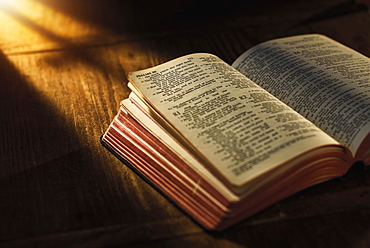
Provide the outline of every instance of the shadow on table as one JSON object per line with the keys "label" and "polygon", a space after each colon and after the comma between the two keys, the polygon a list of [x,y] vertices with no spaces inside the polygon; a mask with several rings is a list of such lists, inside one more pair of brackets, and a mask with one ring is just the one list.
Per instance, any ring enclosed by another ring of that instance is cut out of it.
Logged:
{"label": "shadow on table", "polygon": [[359,162],[352,167],[348,173],[341,178],[334,179],[309,188],[295,194],[277,203],[263,211],[220,233],[213,233],[212,236],[218,239],[224,240],[233,244],[242,244],[249,248],[248,244],[254,247],[360,247],[370,242],[370,169],[365,167],[363,163]]}
{"label": "shadow on table", "polygon": [[[38,59],[32,59],[34,55],[13,56],[9,58],[0,52],[0,104],[1,108],[0,123],[0,129],[2,140],[0,147],[0,217],[2,224],[0,228],[0,243],[6,241],[28,239],[34,237],[36,243],[50,242],[63,239],[57,234],[70,231],[104,227],[117,225],[124,230],[147,219],[155,220],[165,214],[165,210],[157,212],[145,211],[148,206],[138,204],[136,194],[133,185],[145,191],[145,195],[149,197],[153,193],[145,183],[136,180],[134,175],[126,175],[127,170],[117,161],[100,145],[99,140],[90,133],[89,140],[94,139],[91,143],[83,143],[87,141],[76,130],[86,130],[73,125],[73,120],[54,105],[59,101],[66,101],[65,110],[70,108],[67,94],[77,94],[77,92],[63,92],[63,87],[56,85],[61,92],[50,99],[43,89],[35,86],[39,82],[32,82],[31,77],[25,73],[31,69],[41,68],[31,64]],[[77,233],[72,232],[71,239],[83,239],[85,232]],[[99,129],[102,123],[91,123],[90,128]],[[53,84],[53,78],[45,78],[43,84]],[[154,197],[149,205],[162,204]],[[84,120],[90,115],[86,114],[80,117],[85,123],[90,120]],[[17,65],[22,65],[21,71],[10,61],[15,61]],[[34,73],[47,76],[43,70]],[[128,240],[137,236],[119,238]],[[56,235],[43,239],[44,235]],[[78,116],[74,116],[75,120],[78,123]],[[91,110],[91,105],[85,107]]]}
{"label": "shadow on table", "polygon": [[[68,15],[81,21],[105,28],[107,30],[115,33],[138,32],[146,32],[156,30],[168,26],[174,27],[179,24],[184,23],[197,22],[220,17],[224,18],[233,14],[241,9],[251,6],[261,9],[259,6],[260,2],[264,3],[267,1],[253,0],[230,0],[226,1],[222,0],[202,0],[174,1],[170,0],[148,1],[143,0],[133,1],[112,0],[104,1],[94,0],[96,1],[78,1],[68,0],[64,1],[42,0],[38,0],[43,4]],[[253,11],[247,11],[246,14],[253,14]],[[266,2],[274,2],[270,0]]]}

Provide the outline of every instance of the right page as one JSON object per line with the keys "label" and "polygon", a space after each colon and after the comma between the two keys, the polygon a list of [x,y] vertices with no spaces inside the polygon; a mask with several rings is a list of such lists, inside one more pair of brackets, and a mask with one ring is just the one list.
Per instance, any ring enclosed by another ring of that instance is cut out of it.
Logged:
{"label": "right page", "polygon": [[278,39],[262,43],[248,50],[235,61],[232,66],[305,117],[351,150],[359,158],[365,159],[369,146],[370,116],[370,59],[351,49],[323,35],[311,34]]}

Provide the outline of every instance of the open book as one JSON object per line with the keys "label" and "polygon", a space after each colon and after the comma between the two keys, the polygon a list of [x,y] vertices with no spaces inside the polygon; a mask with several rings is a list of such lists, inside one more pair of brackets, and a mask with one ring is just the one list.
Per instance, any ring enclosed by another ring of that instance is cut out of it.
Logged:
{"label": "open book", "polygon": [[355,161],[363,161],[366,165],[370,165],[370,59],[343,45],[325,36],[313,34],[278,39],[262,43],[245,52],[231,66],[214,55],[203,53],[190,54],[151,68],[130,73],[128,86],[132,91],[128,99],[122,101],[119,112],[101,139],[104,145],[133,168],[207,229],[222,230],[288,196],[307,187],[345,174]]}

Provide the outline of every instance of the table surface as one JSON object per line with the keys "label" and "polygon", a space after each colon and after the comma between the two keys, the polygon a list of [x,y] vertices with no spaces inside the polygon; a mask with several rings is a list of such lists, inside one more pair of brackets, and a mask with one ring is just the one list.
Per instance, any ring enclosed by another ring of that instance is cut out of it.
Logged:
{"label": "table surface", "polygon": [[222,232],[214,233],[206,231],[118,160],[100,144],[99,139],[117,112],[120,101],[128,96],[127,72],[153,66],[188,53],[207,52],[215,54],[229,63],[244,51],[256,44],[273,38],[309,33],[322,33],[370,57],[370,15],[366,8],[345,0],[279,1],[239,1],[235,0],[221,1],[176,1],[64,0],[13,0],[0,3],[0,129],[2,141],[0,145],[0,247],[7,247],[370,247],[370,170],[360,165],[355,166],[343,177],[312,187],[279,202],[261,212]]}

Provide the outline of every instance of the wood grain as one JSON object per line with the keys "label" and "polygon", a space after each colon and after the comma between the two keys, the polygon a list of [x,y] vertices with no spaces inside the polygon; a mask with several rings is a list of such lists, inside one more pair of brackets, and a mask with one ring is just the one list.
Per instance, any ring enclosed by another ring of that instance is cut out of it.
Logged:
{"label": "wood grain", "polygon": [[307,189],[276,204],[262,212],[221,233],[209,233],[196,224],[185,214],[115,158],[100,144],[99,139],[116,113],[120,102],[129,92],[126,86],[128,72],[149,67],[188,53],[199,52],[214,53],[230,63],[247,48],[268,39],[304,33],[323,33],[365,54],[370,57],[370,17],[368,12],[350,2],[329,0],[325,1],[214,1],[154,2],[144,5],[144,1],[84,1],[18,0],[22,5],[0,6],[0,108],[0,129],[2,141],[0,145],[0,247],[9,247],[195,247],[368,247],[370,242],[370,171],[357,164],[345,177]]}

